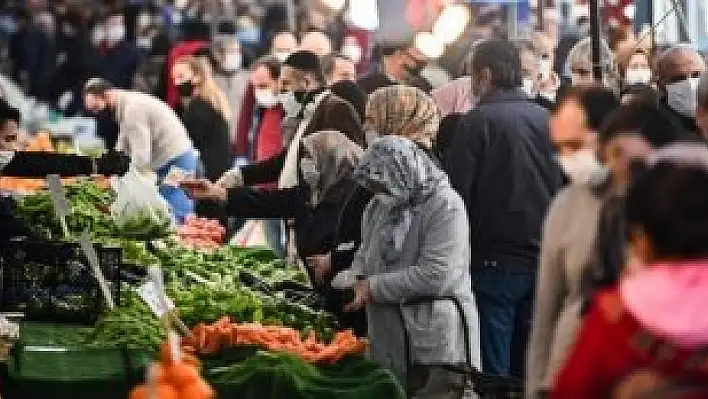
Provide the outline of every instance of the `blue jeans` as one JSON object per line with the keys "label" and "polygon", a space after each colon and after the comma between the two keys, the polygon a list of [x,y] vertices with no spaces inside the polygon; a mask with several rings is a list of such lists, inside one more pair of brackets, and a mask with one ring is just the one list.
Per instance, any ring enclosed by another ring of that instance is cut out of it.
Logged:
{"label": "blue jeans", "polygon": [[484,372],[504,376],[514,375],[521,378],[524,368],[526,345],[530,328],[534,293],[536,282],[536,262],[524,259],[515,262],[509,259],[483,259],[474,261],[472,272],[473,288],[480,317],[481,347]]}
{"label": "blue jeans", "polygon": [[[188,197],[185,191],[178,187],[169,186],[160,184],[159,192],[169,204],[174,217],[178,223],[182,223],[187,216],[194,213],[194,201]],[[169,172],[172,167],[177,167],[187,172],[191,172],[196,173],[198,165],[198,157],[194,151],[190,150],[171,160],[159,169],[155,171],[158,177],[158,181],[162,182]]]}

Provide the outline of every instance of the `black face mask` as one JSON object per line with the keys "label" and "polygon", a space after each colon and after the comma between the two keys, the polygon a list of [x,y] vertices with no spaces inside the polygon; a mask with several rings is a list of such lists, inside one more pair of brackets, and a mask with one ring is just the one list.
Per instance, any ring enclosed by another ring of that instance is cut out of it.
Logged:
{"label": "black face mask", "polygon": [[185,81],[187,82],[183,82],[176,86],[178,92],[181,97],[192,97],[194,90],[194,84],[190,81]]}

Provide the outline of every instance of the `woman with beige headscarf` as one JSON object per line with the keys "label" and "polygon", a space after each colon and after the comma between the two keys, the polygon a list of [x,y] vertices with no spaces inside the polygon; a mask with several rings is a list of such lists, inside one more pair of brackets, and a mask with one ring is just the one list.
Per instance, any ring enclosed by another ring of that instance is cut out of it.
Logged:
{"label": "woman with beige headscarf", "polygon": [[428,152],[433,148],[438,131],[441,117],[439,108],[433,98],[417,88],[401,85],[380,88],[370,95],[366,108],[365,127],[367,142],[371,142],[376,138],[383,136],[401,136],[414,142]]}

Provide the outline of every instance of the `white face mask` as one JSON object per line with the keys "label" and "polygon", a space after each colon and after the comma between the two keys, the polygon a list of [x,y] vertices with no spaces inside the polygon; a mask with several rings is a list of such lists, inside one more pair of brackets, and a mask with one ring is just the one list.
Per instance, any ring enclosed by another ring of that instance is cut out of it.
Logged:
{"label": "white face mask", "polygon": [[141,49],[144,50],[150,50],[152,47],[152,38],[150,37],[137,37],[136,40],[136,46]]}
{"label": "white face mask", "polygon": [[697,94],[700,78],[689,78],[678,82],[666,85],[667,99],[668,106],[678,113],[686,117],[693,118],[695,117],[697,102]]}
{"label": "white face mask", "polygon": [[297,100],[294,93],[291,91],[287,92],[278,94],[278,100],[282,105],[285,111],[287,117],[294,117],[298,115],[302,109],[302,105]]}
{"label": "white face mask", "polygon": [[272,54],[274,58],[275,58],[281,63],[285,62],[290,55],[290,53],[288,52],[275,52]]}
{"label": "white face mask", "polygon": [[125,27],[118,25],[112,25],[106,29],[106,40],[111,43],[117,43],[123,40],[125,36]]}
{"label": "white face mask", "polygon": [[320,173],[317,169],[315,162],[310,158],[305,157],[301,159],[300,164],[301,171],[304,181],[312,188],[318,187],[320,178]]}
{"label": "white face mask", "polygon": [[535,84],[534,80],[532,78],[525,77],[522,81],[522,89],[528,98],[532,98],[535,97],[535,92],[534,88]]}
{"label": "white face mask", "polygon": [[650,69],[635,69],[631,70],[627,70],[625,73],[625,83],[629,85],[640,84],[649,84],[651,81],[652,73]]}
{"label": "white face mask", "polygon": [[587,149],[583,149],[571,155],[564,155],[558,156],[558,161],[564,171],[573,183],[587,183],[600,174],[605,170],[603,165],[598,160],[593,150]]}
{"label": "white face mask", "polygon": [[224,55],[222,67],[225,71],[235,71],[241,68],[242,64],[242,55],[239,53],[228,53]]}
{"label": "white face mask", "polygon": [[256,89],[254,95],[255,95],[255,99],[259,106],[266,108],[271,108],[275,106],[280,102],[278,98],[273,91],[266,89]]}
{"label": "white face mask", "polygon": [[360,46],[354,45],[344,45],[341,50],[341,53],[343,56],[348,58],[356,64],[360,63],[362,56],[362,50]]}

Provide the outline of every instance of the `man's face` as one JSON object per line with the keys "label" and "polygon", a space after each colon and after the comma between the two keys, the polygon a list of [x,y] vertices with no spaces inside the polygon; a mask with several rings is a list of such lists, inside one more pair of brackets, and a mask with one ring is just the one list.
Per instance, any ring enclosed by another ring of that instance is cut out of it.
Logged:
{"label": "man's face", "polygon": [[84,99],[85,109],[92,113],[99,113],[107,108],[107,104],[105,98],[99,95],[93,94],[85,94]]}
{"label": "man's face", "polygon": [[272,77],[268,68],[264,65],[260,65],[255,68],[251,74],[251,83],[255,90],[269,90],[275,93],[276,91],[277,81]]}
{"label": "man's face", "polygon": [[427,61],[424,55],[415,47],[410,48],[402,52],[401,57],[402,65],[404,69],[410,77],[418,76],[423,68],[425,68]]}
{"label": "man's face", "polygon": [[594,135],[587,126],[587,117],[584,110],[577,101],[571,99],[562,103],[553,116],[549,119],[549,124],[552,141],[559,155],[565,156],[572,155],[582,150],[594,148]]}
{"label": "man's face", "polygon": [[635,132],[630,132],[619,135],[608,142],[603,149],[603,157],[606,165],[612,174],[613,178],[620,182],[625,183],[629,181],[630,167],[633,161],[644,159],[649,155],[652,149],[650,144],[639,134]]}
{"label": "man's face", "polygon": [[672,84],[691,78],[700,78],[701,74],[706,70],[705,65],[699,54],[691,50],[677,52],[672,58],[670,67],[666,71],[666,76],[659,76],[659,85],[664,91],[666,86]]}
{"label": "man's face", "polygon": [[328,76],[328,84],[331,85],[343,81],[348,81],[355,82],[357,77],[355,64],[351,61],[345,58],[338,57],[335,60],[334,68],[330,76]]}
{"label": "man's face", "polygon": [[16,151],[20,149],[19,131],[19,127],[17,122],[13,120],[7,120],[0,128],[0,150],[5,151]]}
{"label": "man's face", "polygon": [[308,87],[308,82],[306,77],[303,72],[286,65],[282,65],[279,83],[280,92],[286,92],[291,91],[296,92],[307,91]]}
{"label": "man's face", "polygon": [[533,52],[526,50],[520,52],[522,72],[524,78],[530,78],[536,81],[538,77],[538,68],[539,64],[537,58]]}
{"label": "man's face", "polygon": [[293,53],[296,49],[298,45],[295,36],[290,33],[280,33],[273,38],[273,42],[271,52],[273,54],[289,54]]}

